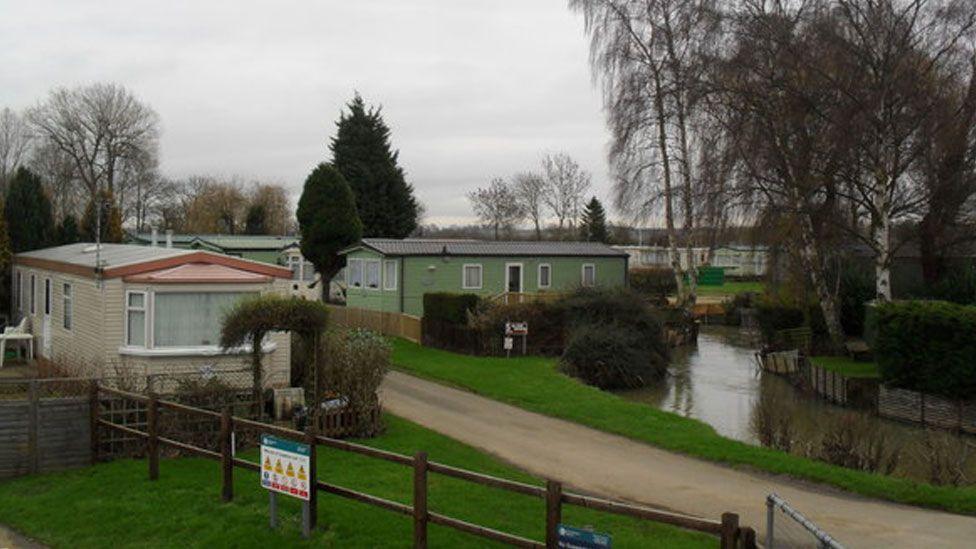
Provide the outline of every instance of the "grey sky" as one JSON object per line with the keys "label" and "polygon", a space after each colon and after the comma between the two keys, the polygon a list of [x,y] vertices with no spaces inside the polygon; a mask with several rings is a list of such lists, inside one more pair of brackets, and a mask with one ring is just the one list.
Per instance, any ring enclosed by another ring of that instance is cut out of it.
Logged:
{"label": "grey sky", "polygon": [[327,142],[341,107],[358,89],[369,103],[381,103],[403,166],[428,210],[427,221],[443,224],[471,220],[465,193],[495,177],[537,167],[544,151],[566,151],[594,174],[595,194],[606,199],[609,189],[605,156],[607,137],[598,90],[592,85],[582,18],[568,10],[565,0],[371,0],[268,2],[238,0],[233,2],[197,1],[28,2],[0,0],[0,105],[20,109],[33,104],[51,88],[103,81],[121,82],[154,107],[162,118],[162,172],[173,177],[197,173],[245,176],[283,182],[296,193],[310,168],[328,157]]}

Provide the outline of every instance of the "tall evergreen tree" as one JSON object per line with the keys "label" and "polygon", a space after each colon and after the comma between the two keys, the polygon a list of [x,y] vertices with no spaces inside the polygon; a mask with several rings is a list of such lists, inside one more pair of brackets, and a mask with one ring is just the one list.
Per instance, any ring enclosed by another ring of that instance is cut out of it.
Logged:
{"label": "tall evergreen tree", "polygon": [[594,196],[586,206],[583,213],[580,229],[581,233],[580,235],[583,240],[608,243],[610,239],[606,219],[606,212],[600,201]]}
{"label": "tall evergreen tree", "polygon": [[345,177],[355,197],[358,214],[362,222],[363,236],[401,238],[408,236],[417,228],[420,211],[419,205],[413,194],[413,187],[406,182],[404,172],[398,164],[398,152],[392,149],[390,141],[390,130],[383,120],[380,108],[367,107],[358,92],[347,105],[348,111],[341,114],[337,126],[337,132],[330,145],[333,156],[332,165]]}
{"label": "tall evergreen tree", "polygon": [[57,226],[56,233],[56,242],[60,245],[70,244],[80,242],[81,238],[81,235],[78,223],[74,215],[68,214],[62,219],[61,223]]}
{"label": "tall evergreen tree", "polygon": [[329,282],[341,270],[345,263],[344,257],[337,255],[339,251],[359,241],[362,235],[362,225],[357,213],[355,199],[349,186],[340,172],[330,165],[324,163],[317,166],[306,179],[296,214],[302,236],[300,246],[303,256],[311,261],[322,278],[322,289],[323,297],[327,296]]}
{"label": "tall evergreen tree", "polygon": [[[111,191],[104,189],[98,193],[101,204],[100,212],[101,216],[100,224],[101,234],[100,243],[119,243],[123,241],[124,235],[121,224],[121,212]],[[96,205],[95,199],[91,199],[88,203],[81,221],[81,235],[84,240],[90,242],[95,242],[98,226],[95,215]]]}
{"label": "tall evergreen tree", "polygon": [[11,247],[14,253],[47,247],[54,243],[55,227],[50,203],[43,189],[40,177],[24,167],[19,167],[9,185],[6,199],[5,210]]}

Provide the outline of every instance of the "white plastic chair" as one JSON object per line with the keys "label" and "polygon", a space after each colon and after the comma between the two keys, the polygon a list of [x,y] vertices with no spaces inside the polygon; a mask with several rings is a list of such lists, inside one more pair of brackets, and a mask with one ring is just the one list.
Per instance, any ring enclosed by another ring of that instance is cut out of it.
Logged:
{"label": "white plastic chair", "polygon": [[0,336],[0,368],[2,368],[5,357],[6,344],[8,340],[16,342],[26,341],[28,345],[28,359],[33,361],[34,355],[33,337],[28,328],[28,318],[24,317],[18,325],[14,327],[8,326]]}

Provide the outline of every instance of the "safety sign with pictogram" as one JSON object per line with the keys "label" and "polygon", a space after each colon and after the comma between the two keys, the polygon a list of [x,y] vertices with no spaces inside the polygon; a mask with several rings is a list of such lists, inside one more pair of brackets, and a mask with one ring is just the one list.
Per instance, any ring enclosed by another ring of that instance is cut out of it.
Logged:
{"label": "safety sign with pictogram", "polygon": [[275,492],[306,500],[309,500],[309,480],[310,450],[309,445],[278,438],[270,435],[263,435],[261,441],[261,483],[262,487]]}

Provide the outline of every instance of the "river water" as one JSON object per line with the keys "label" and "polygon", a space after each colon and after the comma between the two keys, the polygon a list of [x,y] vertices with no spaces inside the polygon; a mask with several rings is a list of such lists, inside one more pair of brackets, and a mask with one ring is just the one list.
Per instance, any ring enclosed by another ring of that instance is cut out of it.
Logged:
{"label": "river water", "polygon": [[[710,425],[721,435],[759,446],[759,438],[753,426],[753,416],[763,400],[775,410],[789,417],[796,443],[794,448],[817,448],[827,426],[845,420],[861,422],[863,428],[884,432],[887,446],[900,449],[896,474],[925,480],[929,469],[926,456],[929,452],[921,445],[925,431],[917,427],[880,418],[870,412],[841,407],[799,391],[784,377],[761,371],[756,362],[755,353],[759,346],[756,334],[727,326],[702,326],[697,345],[684,346],[674,350],[667,378],[660,383],[637,390],[621,392],[621,396],[664,410],[700,420]],[[945,444],[971,444],[974,450],[961,457],[970,482],[976,481],[976,437],[960,438],[939,433]]]}

